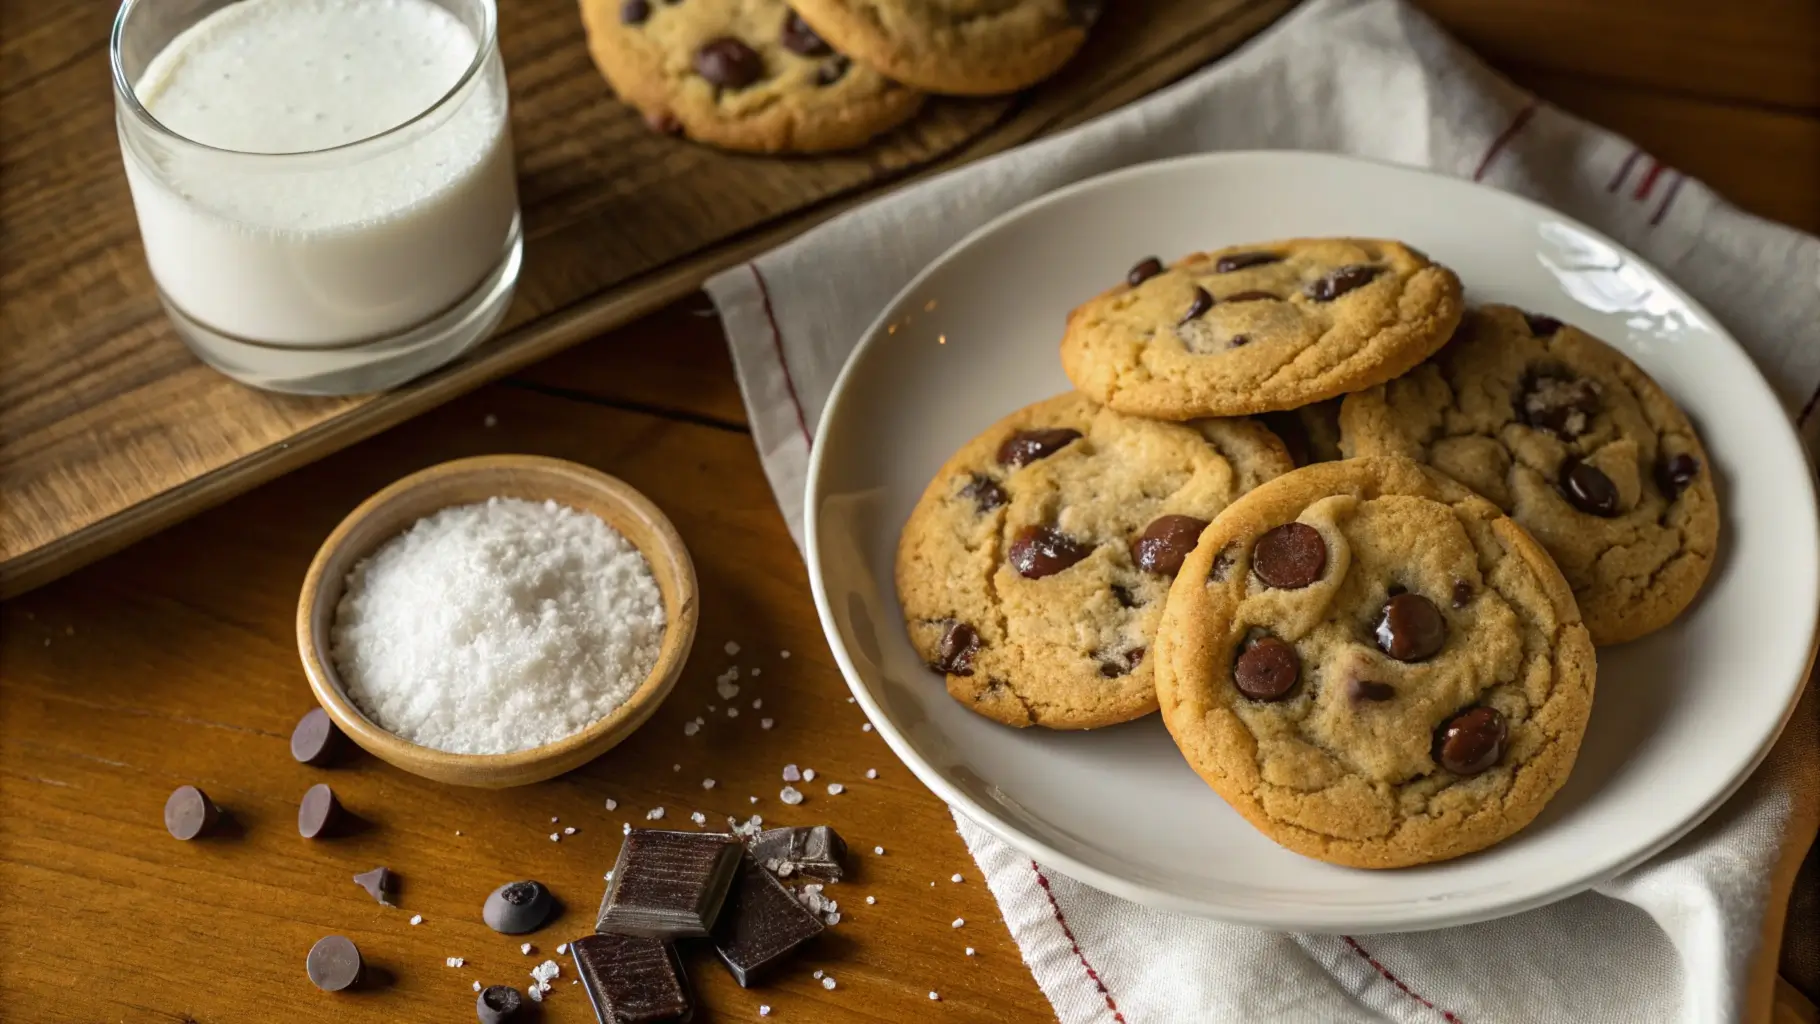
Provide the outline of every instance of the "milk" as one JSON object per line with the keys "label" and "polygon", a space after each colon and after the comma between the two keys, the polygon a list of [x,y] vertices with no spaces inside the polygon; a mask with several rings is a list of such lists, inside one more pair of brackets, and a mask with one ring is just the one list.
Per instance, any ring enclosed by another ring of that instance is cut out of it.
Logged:
{"label": "milk", "polygon": [[166,299],[184,316],[218,333],[267,345],[338,346],[396,335],[451,309],[498,271],[516,237],[517,206],[503,73],[495,56],[463,83],[482,42],[465,22],[430,0],[242,0],[217,10],[178,35],[149,61],[132,91],[151,116],[182,139],[121,126],[125,162],[150,268]]}

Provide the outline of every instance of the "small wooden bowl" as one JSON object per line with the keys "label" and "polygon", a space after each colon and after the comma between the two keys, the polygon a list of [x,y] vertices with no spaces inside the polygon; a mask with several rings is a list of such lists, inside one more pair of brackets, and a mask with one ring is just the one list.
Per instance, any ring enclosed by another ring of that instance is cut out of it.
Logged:
{"label": "small wooden bowl", "polygon": [[[441,782],[487,788],[504,788],[542,781],[578,767],[617,745],[650,717],[676,683],[692,645],[698,621],[697,583],[690,555],[668,518],[640,492],[614,477],[568,461],[534,456],[507,455],[464,459],[433,466],[396,482],[368,499],[345,518],[321,546],[305,576],[295,622],[300,655],[315,696],[340,729],[367,751],[402,770]],[[437,750],[404,740],[374,723],[347,697],[331,656],[329,635],[348,574],[357,563],[424,516],[448,507],[480,502],[492,497],[548,500],[596,515],[621,533],[644,554],[660,588],[666,611],[666,626],[659,656],[650,674],[619,709],[574,734],[542,746],[501,754],[461,754]]]}

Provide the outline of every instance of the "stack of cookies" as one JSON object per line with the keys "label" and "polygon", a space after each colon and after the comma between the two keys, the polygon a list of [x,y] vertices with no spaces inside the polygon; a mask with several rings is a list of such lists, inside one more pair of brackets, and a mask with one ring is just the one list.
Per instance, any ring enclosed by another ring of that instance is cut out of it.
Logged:
{"label": "stack of cookies", "polygon": [[1077,52],[1098,15],[1098,3],[1085,0],[794,0],[791,6],[780,0],[580,0],[592,59],[620,97],[639,110],[653,129],[740,151],[806,153],[854,148],[914,117],[927,94],[985,95],[1015,92],[1049,77]]}
{"label": "stack of cookies", "polygon": [[1078,390],[1017,411],[962,448],[929,485],[900,536],[896,580],[912,643],[963,706],[1006,725],[1091,730],[1158,711],[1191,767],[1254,826],[1289,849],[1333,863],[1385,869],[1448,859],[1500,842],[1531,821],[1570,773],[1592,708],[1596,645],[1626,642],[1668,625],[1693,601],[1712,564],[1720,519],[1708,460],[1688,419],[1642,370],[1610,346],[1568,324],[1501,305],[1466,309],[1458,276],[1409,246],[1385,240],[1299,239],[1194,254],[1167,266],[1153,257],[1068,317],[1061,362]]}

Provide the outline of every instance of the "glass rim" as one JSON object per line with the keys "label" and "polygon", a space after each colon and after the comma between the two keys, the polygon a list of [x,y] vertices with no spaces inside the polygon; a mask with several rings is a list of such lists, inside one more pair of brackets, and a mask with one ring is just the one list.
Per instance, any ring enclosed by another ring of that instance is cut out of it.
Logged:
{"label": "glass rim", "polygon": [[137,95],[135,84],[127,79],[123,65],[122,42],[128,20],[137,8],[161,0],[123,0],[112,26],[109,39],[109,63],[116,98],[141,125],[162,136],[200,150],[241,158],[293,158],[345,152],[368,146],[404,132],[440,111],[477,78],[497,47],[497,0],[474,0],[482,9],[484,21],[473,59],[454,84],[425,109],[403,122],[378,133],[334,146],[317,149],[280,152],[255,152],[210,145],[178,132],[161,121],[144,106]]}

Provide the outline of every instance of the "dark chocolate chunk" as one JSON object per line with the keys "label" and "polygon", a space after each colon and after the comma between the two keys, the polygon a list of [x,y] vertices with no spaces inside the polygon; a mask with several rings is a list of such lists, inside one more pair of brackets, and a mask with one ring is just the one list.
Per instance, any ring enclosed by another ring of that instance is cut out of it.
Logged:
{"label": "dark chocolate chunk", "polygon": [[311,981],[320,989],[331,992],[341,991],[359,984],[363,971],[362,958],[355,944],[345,936],[331,935],[318,940],[313,946],[306,957],[306,971]]}
{"label": "dark chocolate chunk", "polygon": [[1320,578],[1326,566],[1327,552],[1324,540],[1317,530],[1303,523],[1291,522],[1274,528],[1264,534],[1254,546],[1252,561],[1254,571],[1263,582],[1278,589],[1298,589],[1308,586]]}
{"label": "dark chocolate chunk", "polygon": [[1698,459],[1686,452],[1664,457],[1659,463],[1657,469],[1657,483],[1665,495],[1672,501],[1699,475],[1700,463]]}
{"label": "dark chocolate chunk", "polygon": [[187,784],[176,788],[167,799],[164,809],[164,820],[167,829],[172,836],[180,840],[192,840],[207,833],[214,828],[220,818],[220,809],[198,788]]}
{"label": "dark chocolate chunk", "polygon": [[503,934],[521,934],[534,931],[543,925],[554,906],[553,896],[542,883],[532,880],[508,882],[491,892],[483,903],[482,920],[492,929]]}
{"label": "dark chocolate chunk", "polygon": [[836,54],[820,64],[817,68],[814,81],[818,86],[827,87],[837,82],[845,76],[851,65],[851,60],[845,56]]}
{"label": "dark chocolate chunk", "polygon": [[305,714],[296,725],[290,740],[291,754],[296,761],[314,766],[321,765],[333,759],[340,746],[341,734],[324,709],[316,708]]}
{"label": "dark chocolate chunk", "polygon": [[1130,542],[1130,552],[1134,563],[1142,570],[1168,576],[1178,573],[1185,558],[1195,547],[1203,530],[1207,527],[1208,521],[1187,515],[1169,514],[1154,519],[1140,535]]}
{"label": "dark chocolate chunk", "polygon": [[1263,701],[1277,701],[1289,695],[1299,679],[1299,660],[1292,646],[1276,637],[1261,637],[1249,643],[1235,661],[1233,672],[1234,682],[1240,692],[1251,699]]}
{"label": "dark chocolate chunk", "polygon": [[1215,263],[1215,272],[1224,274],[1251,267],[1279,262],[1284,258],[1280,255],[1268,252],[1255,251],[1229,254],[1219,257]]}
{"label": "dark chocolate chunk", "polygon": [[749,86],[763,77],[765,69],[763,57],[741,40],[730,37],[719,37],[704,43],[694,57],[694,67],[698,74],[716,87],[736,90]]}
{"label": "dark chocolate chunk", "polygon": [[1308,284],[1303,291],[1309,299],[1319,302],[1332,301],[1367,284],[1380,274],[1382,268],[1370,265],[1356,264],[1338,268]]}
{"label": "dark chocolate chunk", "polygon": [[984,645],[976,629],[968,623],[953,620],[946,629],[939,644],[936,659],[932,666],[936,671],[962,676],[971,676],[973,672],[972,658]]}
{"label": "dark chocolate chunk", "polygon": [[684,1021],[692,1016],[693,1002],[686,973],[673,943],[653,938],[614,934],[593,934],[572,941],[568,946],[579,978],[601,1024]]}
{"label": "dark chocolate chunk", "polygon": [[738,867],[743,847],[733,836],[719,833],[695,833],[644,829],[631,832],[624,840],[599,912],[598,931],[665,939],[708,935],[714,924]]}
{"label": "dark chocolate chunk", "polygon": [[1472,599],[1474,595],[1474,589],[1471,583],[1464,579],[1455,579],[1452,590],[1452,604],[1455,609],[1464,608]]}
{"label": "dark chocolate chunk", "polygon": [[332,789],[327,784],[315,784],[308,789],[300,802],[298,814],[298,829],[302,838],[311,839],[331,837],[337,832],[343,818],[343,812]]}
{"label": "dark chocolate chunk", "polygon": [[1035,579],[1044,578],[1062,571],[1085,559],[1094,549],[1050,527],[1026,526],[1017,534],[1008,550],[1008,561],[1024,578]]}
{"label": "dark chocolate chunk", "polygon": [[769,829],[758,834],[750,843],[749,849],[755,861],[769,868],[774,863],[791,865],[791,874],[807,874],[833,882],[841,881],[846,873],[847,847],[841,837],[831,827],[820,825],[809,827],[786,827]]}
{"label": "dark chocolate chunk", "polygon": [[831,47],[792,9],[787,15],[780,34],[780,42],[786,49],[803,56],[813,57],[826,55],[832,52]]}
{"label": "dark chocolate chunk", "polygon": [[1190,304],[1187,310],[1178,323],[1179,327],[1197,319],[1202,316],[1213,307],[1214,301],[1211,295],[1203,288],[1196,286],[1193,291]]}
{"label": "dark chocolate chunk", "polygon": [[1117,678],[1128,674],[1142,663],[1145,653],[1145,647],[1134,647],[1117,657],[1101,661],[1099,665],[1099,674],[1106,678]]}
{"label": "dark chocolate chunk", "polygon": [[1585,433],[1590,425],[1591,418],[1599,409],[1599,389],[1593,381],[1559,374],[1537,373],[1528,377],[1519,398],[1519,412],[1527,424],[1570,441]]}
{"label": "dark chocolate chunk", "polygon": [[1147,280],[1163,272],[1164,267],[1160,259],[1153,256],[1145,259],[1133,266],[1128,273],[1126,280],[1128,285],[1135,288]]}
{"label": "dark chocolate chunk", "polygon": [[821,933],[824,924],[797,901],[795,896],[749,855],[741,860],[738,876],[711,938],[717,953],[742,987],[749,987],[788,958],[798,947]]}
{"label": "dark chocolate chunk", "polygon": [[1280,297],[1272,293],[1258,290],[1245,290],[1219,300],[1227,304],[1257,301],[1279,301]]}
{"label": "dark chocolate chunk", "polygon": [[1469,775],[1480,773],[1495,765],[1501,757],[1508,732],[1506,718],[1495,709],[1487,706],[1473,706],[1460,712],[1448,720],[1437,730],[1434,757],[1443,768],[1456,774]]}
{"label": "dark chocolate chunk", "polygon": [[1414,662],[1432,657],[1445,644],[1446,621],[1433,603],[1426,598],[1412,593],[1402,593],[1388,598],[1373,629],[1378,648],[1399,661]]}
{"label": "dark chocolate chunk", "polygon": [[630,25],[640,25],[650,17],[651,9],[648,0],[624,0],[620,9],[620,17],[623,24]]}
{"label": "dark chocolate chunk", "polygon": [[1348,694],[1353,702],[1382,702],[1392,700],[1396,695],[1396,688],[1384,682],[1352,678],[1348,685]]}
{"label": "dark chocolate chunk", "polygon": [[1228,340],[1228,347],[1233,348],[1242,347],[1249,344],[1251,340],[1248,335],[1242,333],[1231,336]]}
{"label": "dark chocolate chunk", "polygon": [[353,880],[364,889],[379,903],[390,906],[394,905],[392,899],[397,887],[397,877],[386,866],[380,866],[366,872],[354,875]]}
{"label": "dark chocolate chunk", "polygon": [[1524,313],[1524,318],[1532,335],[1536,337],[1546,337],[1558,332],[1563,325],[1560,320],[1546,315],[1530,313]]}
{"label": "dark chocolate chunk", "polygon": [[1299,468],[1308,465],[1312,460],[1312,442],[1305,423],[1295,411],[1279,411],[1260,414],[1256,417],[1275,435],[1282,441],[1294,465]]}
{"label": "dark chocolate chunk", "polygon": [[523,998],[517,989],[510,986],[494,985],[485,988],[478,994],[476,1008],[479,1021],[483,1024],[502,1024],[515,1018],[523,1006]]}
{"label": "dark chocolate chunk", "polygon": [[1013,435],[1000,445],[996,455],[997,461],[1004,465],[1016,468],[1049,456],[1081,436],[1079,431],[1067,428],[1044,428],[1021,431]]}
{"label": "dark chocolate chunk", "polygon": [[1138,607],[1140,603],[1130,589],[1122,585],[1114,584],[1109,589],[1120,607],[1128,609]]}
{"label": "dark chocolate chunk", "polygon": [[959,491],[959,495],[973,501],[979,512],[983,513],[1005,505],[1009,499],[1003,488],[995,481],[989,477],[975,474]]}
{"label": "dark chocolate chunk", "polygon": [[1568,501],[1581,512],[1608,518],[1619,515],[1619,494],[1615,485],[1605,473],[1592,464],[1576,458],[1570,457],[1562,463],[1560,474],[1560,489]]}

